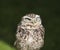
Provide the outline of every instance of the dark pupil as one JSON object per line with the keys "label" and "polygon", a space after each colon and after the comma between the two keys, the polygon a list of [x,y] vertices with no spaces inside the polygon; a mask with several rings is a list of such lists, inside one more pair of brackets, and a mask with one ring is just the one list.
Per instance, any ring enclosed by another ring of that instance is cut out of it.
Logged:
{"label": "dark pupil", "polygon": [[30,20],[32,19],[26,18],[24,18]]}

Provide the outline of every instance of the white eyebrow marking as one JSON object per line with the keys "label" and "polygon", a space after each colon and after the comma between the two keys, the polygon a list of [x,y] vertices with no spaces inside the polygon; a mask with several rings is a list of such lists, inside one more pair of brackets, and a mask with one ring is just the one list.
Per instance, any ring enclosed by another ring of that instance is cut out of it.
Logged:
{"label": "white eyebrow marking", "polygon": [[31,17],[25,16],[22,18],[29,18]]}
{"label": "white eyebrow marking", "polygon": [[36,15],[36,17],[40,17],[40,15]]}

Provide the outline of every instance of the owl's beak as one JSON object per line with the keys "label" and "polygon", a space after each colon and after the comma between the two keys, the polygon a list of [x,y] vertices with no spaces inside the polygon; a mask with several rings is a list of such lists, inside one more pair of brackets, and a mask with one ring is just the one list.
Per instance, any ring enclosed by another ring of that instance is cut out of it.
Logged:
{"label": "owl's beak", "polygon": [[32,19],[31,22],[33,24],[37,23],[36,22],[35,19]]}
{"label": "owl's beak", "polygon": [[33,21],[31,22],[34,24],[37,22]]}

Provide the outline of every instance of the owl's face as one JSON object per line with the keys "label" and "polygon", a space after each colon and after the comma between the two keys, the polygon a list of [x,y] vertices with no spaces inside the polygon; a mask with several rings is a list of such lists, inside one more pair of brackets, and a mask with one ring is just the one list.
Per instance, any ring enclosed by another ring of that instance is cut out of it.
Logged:
{"label": "owl's face", "polygon": [[25,23],[29,23],[33,24],[37,23],[41,24],[41,19],[39,15],[33,14],[29,14],[25,16],[23,16],[22,21]]}

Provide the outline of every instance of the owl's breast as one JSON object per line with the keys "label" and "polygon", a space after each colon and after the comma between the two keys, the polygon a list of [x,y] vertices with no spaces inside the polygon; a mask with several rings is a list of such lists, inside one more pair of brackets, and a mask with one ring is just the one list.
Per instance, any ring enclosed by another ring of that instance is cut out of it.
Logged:
{"label": "owl's breast", "polygon": [[29,35],[29,39],[28,37],[26,44],[27,42],[28,45],[32,43],[34,39],[30,36]]}

